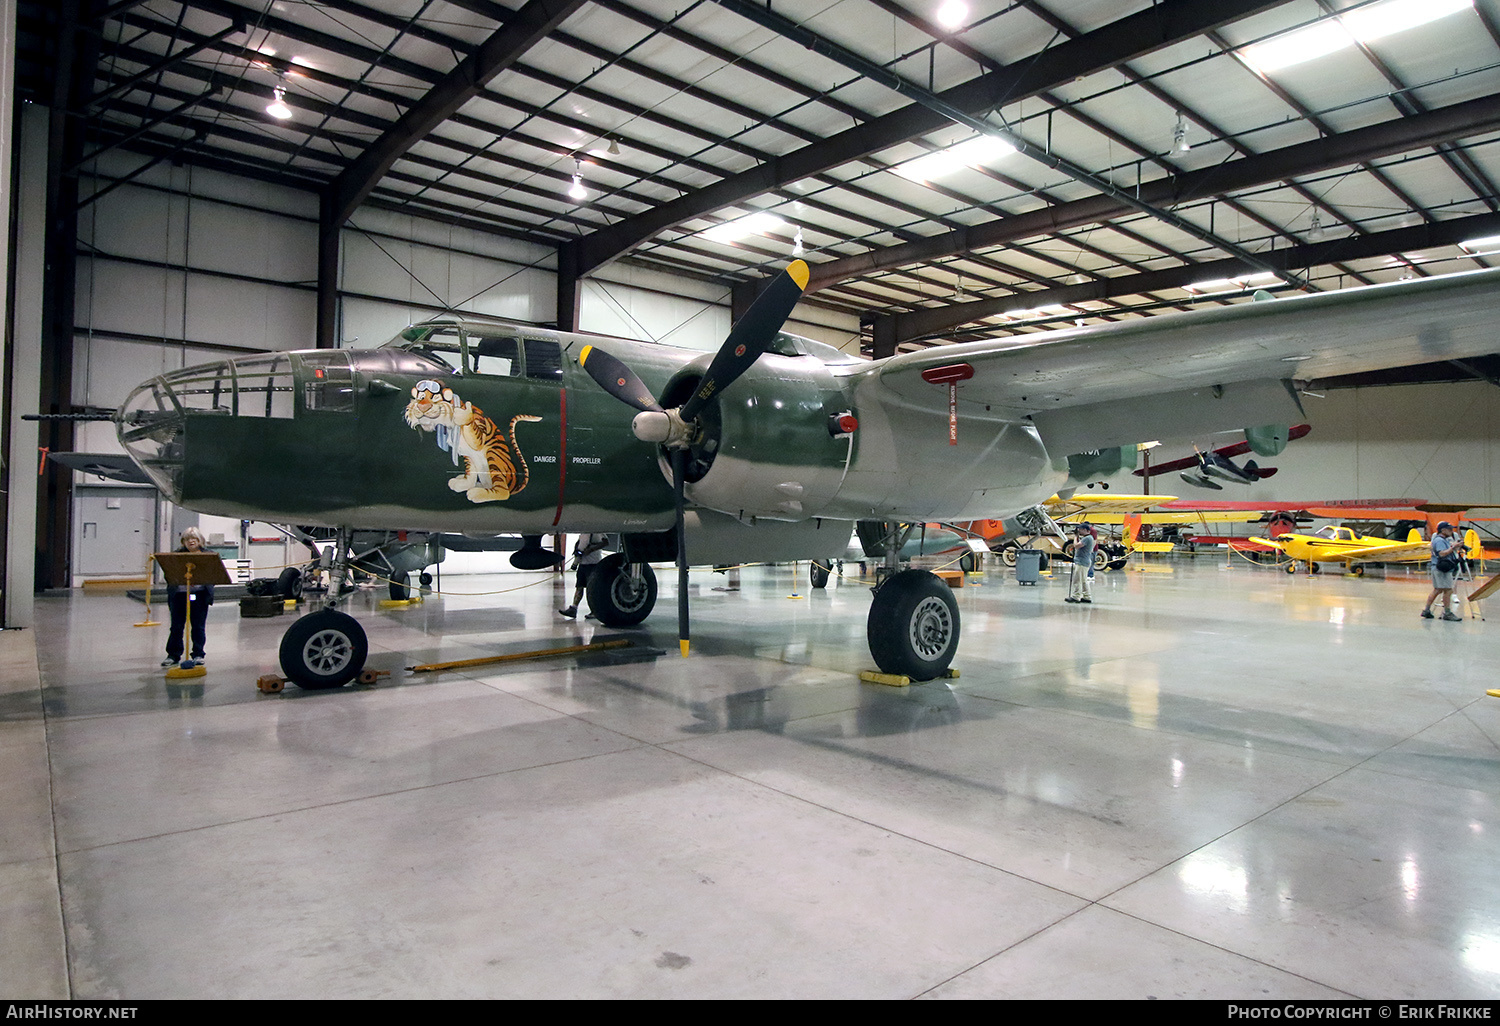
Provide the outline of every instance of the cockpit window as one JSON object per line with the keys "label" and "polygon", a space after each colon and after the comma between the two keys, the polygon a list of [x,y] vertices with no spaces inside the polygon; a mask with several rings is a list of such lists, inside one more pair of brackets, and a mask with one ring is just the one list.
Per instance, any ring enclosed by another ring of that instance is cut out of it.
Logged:
{"label": "cockpit window", "polygon": [[519,340],[513,336],[471,336],[469,350],[474,372],[492,376],[515,376],[520,374]]}
{"label": "cockpit window", "polygon": [[525,376],[532,379],[561,381],[563,375],[561,359],[561,347],[557,342],[541,339],[528,338],[524,340],[525,362]]}
{"label": "cockpit window", "polygon": [[347,351],[329,350],[323,352],[302,354],[300,358],[307,378],[303,392],[304,409],[308,411],[339,412],[352,412],[355,405],[352,371]]}
{"label": "cockpit window", "polygon": [[462,373],[462,345],[460,333],[454,328],[442,328],[431,333],[419,344],[407,346],[408,351],[425,357],[448,368],[451,373]]}

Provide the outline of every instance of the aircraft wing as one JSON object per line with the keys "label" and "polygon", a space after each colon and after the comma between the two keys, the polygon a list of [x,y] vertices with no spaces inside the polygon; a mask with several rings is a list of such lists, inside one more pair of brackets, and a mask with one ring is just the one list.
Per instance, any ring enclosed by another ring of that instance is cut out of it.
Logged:
{"label": "aircraft wing", "polygon": [[1175,498],[1174,496],[1130,495],[1083,495],[1064,499],[1054,496],[1043,504],[1049,515],[1056,519],[1070,517],[1076,520],[1079,513],[1123,514],[1139,512],[1149,509],[1162,501]]}
{"label": "aircraft wing", "polygon": [[1249,501],[1179,500],[1163,502],[1160,508],[1167,511],[1199,512],[1204,511],[1228,511],[1251,512],[1262,514],[1282,512],[1291,513],[1305,512],[1312,516],[1327,519],[1356,519],[1361,520],[1410,519],[1423,508],[1424,500],[1409,498],[1359,500]]}
{"label": "aircraft wing", "polygon": [[1355,562],[1392,562],[1425,561],[1431,559],[1432,551],[1428,541],[1417,543],[1404,543],[1397,545],[1370,546],[1365,548],[1344,550],[1339,553],[1339,557]]}
{"label": "aircraft wing", "polygon": [[1248,523],[1258,522],[1262,516],[1257,511],[1148,511],[1137,514],[1127,513],[1098,512],[1088,510],[1066,517],[1073,522],[1083,521],[1088,523],[1118,525],[1123,523],[1127,517],[1142,524],[1156,525],[1171,524]]}
{"label": "aircraft wing", "polygon": [[940,369],[967,364],[973,374],[956,387],[960,411],[985,408],[1034,421],[1048,452],[1061,456],[1167,437],[1304,419],[1293,382],[1492,353],[1499,323],[1494,300],[1500,293],[1500,269],[1493,269],[1137,319],[1055,332],[942,346],[894,356],[875,369],[884,398],[929,409],[944,409],[949,396]]}

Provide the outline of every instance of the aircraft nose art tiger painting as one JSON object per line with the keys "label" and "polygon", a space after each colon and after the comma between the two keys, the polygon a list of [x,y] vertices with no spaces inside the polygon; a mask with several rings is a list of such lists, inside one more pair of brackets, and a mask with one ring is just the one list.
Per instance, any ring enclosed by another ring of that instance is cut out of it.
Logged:
{"label": "aircraft nose art tiger painting", "polygon": [[529,468],[516,438],[516,425],[521,422],[540,422],[543,418],[524,414],[513,415],[509,423],[509,446],[498,425],[470,402],[464,401],[449,388],[434,380],[425,379],[412,386],[412,400],[406,406],[404,416],[408,427],[436,434],[437,448],[450,453],[453,464],[462,466],[464,473],[449,480],[448,487],[476,503],[505,500],[525,489],[529,481]]}

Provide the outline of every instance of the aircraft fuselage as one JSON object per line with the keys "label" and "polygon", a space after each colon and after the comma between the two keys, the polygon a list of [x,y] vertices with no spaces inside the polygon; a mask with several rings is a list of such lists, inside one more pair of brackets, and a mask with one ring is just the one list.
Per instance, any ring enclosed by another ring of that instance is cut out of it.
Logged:
{"label": "aircraft fuselage", "polygon": [[[578,352],[590,344],[624,360],[667,406],[689,393],[709,354],[617,339],[553,332],[478,319],[461,319],[408,328],[401,341],[376,349],[298,351],[222,361],[164,375],[139,387],[121,408],[117,426],[126,449],[174,502],[207,513],[287,523],[480,533],[661,532],[673,525],[672,494],[661,451],[631,433],[633,411],[600,389],[578,365]],[[784,336],[784,344],[763,356],[706,411],[686,492],[705,523],[719,513],[742,525],[789,526],[819,519],[967,519],[1021,509],[1054,492],[1066,475],[1053,467],[1032,426],[960,404],[955,445],[932,445],[950,435],[946,401],[926,407],[879,398],[878,363],[821,358],[834,350]],[[851,432],[836,427],[840,413],[854,413],[859,426]],[[841,551],[820,540],[808,543],[822,556]]]}

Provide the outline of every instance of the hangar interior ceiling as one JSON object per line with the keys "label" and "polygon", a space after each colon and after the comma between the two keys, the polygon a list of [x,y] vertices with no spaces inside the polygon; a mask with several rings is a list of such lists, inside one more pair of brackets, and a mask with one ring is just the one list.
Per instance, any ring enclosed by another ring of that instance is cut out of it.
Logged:
{"label": "hangar interior ceiling", "polygon": [[[102,190],[166,161],[201,166],[314,191],[337,226],[361,203],[544,245],[555,251],[561,290],[618,260],[737,287],[736,304],[794,254],[813,265],[810,303],[860,317],[869,354],[1249,300],[1253,290],[1328,289],[1491,266],[1500,250],[1500,0],[973,0],[958,14],[952,0],[495,0],[27,0],[20,5],[19,90],[23,98],[68,110],[80,141],[63,175],[89,175],[105,153],[130,152],[140,169],[93,186]],[[1418,373],[1421,377],[1498,377],[1496,357]]]}

